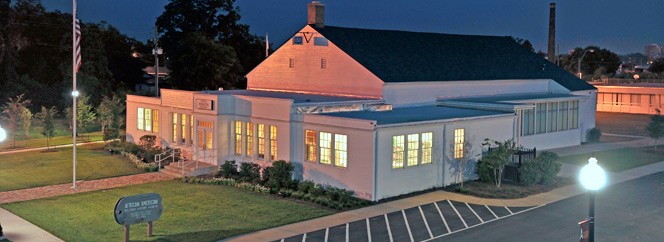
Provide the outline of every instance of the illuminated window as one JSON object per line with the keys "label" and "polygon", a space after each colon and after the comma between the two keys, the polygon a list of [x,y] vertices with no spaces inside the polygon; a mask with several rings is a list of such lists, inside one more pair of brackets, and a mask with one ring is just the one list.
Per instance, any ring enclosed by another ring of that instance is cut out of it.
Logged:
{"label": "illuminated window", "polygon": [[347,136],[345,135],[339,134],[335,134],[334,138],[335,148],[334,146],[335,152],[334,154],[335,166],[343,167],[347,167]]}
{"label": "illuminated window", "polygon": [[158,133],[159,131],[159,110],[153,110],[152,112],[153,116],[152,121],[153,119],[153,131],[154,133]]}
{"label": "illuminated window", "polygon": [[137,117],[137,129],[140,130],[144,130],[144,108],[138,108]]}
{"label": "illuminated window", "polygon": [[188,138],[189,138],[190,142],[193,142],[194,126],[195,128],[194,124],[194,120],[193,115],[190,115],[190,120],[189,127],[190,125],[190,130]]}
{"label": "illuminated window", "polygon": [[407,165],[409,166],[413,166],[418,164],[419,141],[419,134],[409,134],[407,137],[408,146],[407,157]]}
{"label": "illuminated window", "polygon": [[186,142],[186,131],[187,131],[186,127],[187,119],[187,115],[185,114],[181,114],[181,141],[184,145]]}
{"label": "illuminated window", "polygon": [[145,124],[145,131],[152,131],[152,114],[151,109],[145,109],[144,112],[145,116],[144,120]]}
{"label": "illuminated window", "polygon": [[242,151],[242,127],[242,123],[244,122],[239,121],[235,121],[235,154],[237,155],[241,155]]}
{"label": "illuminated window", "polygon": [[454,158],[456,159],[463,158],[464,156],[464,142],[465,144],[464,135],[464,129],[455,129],[454,132]]}
{"label": "illuminated window", "polygon": [[421,163],[423,164],[427,164],[432,162],[432,132],[428,132],[426,133],[422,133],[421,136],[421,149],[422,159]]}
{"label": "illuminated window", "polygon": [[213,140],[212,131],[210,130],[206,130],[205,137],[205,146],[207,150],[211,150],[213,146],[212,142]]}
{"label": "illuminated window", "polygon": [[317,161],[317,132],[313,130],[306,130],[305,133],[305,140],[306,160],[309,161]]}
{"label": "illuminated window", "polygon": [[173,113],[172,116],[172,132],[173,136],[172,138],[172,142],[176,143],[177,141],[177,129],[178,115],[177,113]]}
{"label": "illuminated window", "polygon": [[400,135],[398,136],[393,136],[393,158],[392,167],[395,168],[403,168],[404,166],[404,149],[405,151],[404,142],[404,135]]}
{"label": "illuminated window", "polygon": [[276,160],[277,154],[277,127],[275,126],[270,126],[270,159],[272,160]]}
{"label": "illuminated window", "polygon": [[331,164],[331,140],[332,138],[331,133],[324,132],[320,132],[319,134],[320,146],[320,162],[324,164]]}
{"label": "illuminated window", "polygon": [[254,128],[253,130],[254,124],[250,122],[248,122],[246,131],[247,133],[247,145],[246,149],[247,151],[246,155],[250,157],[254,156],[253,155],[253,148]]}
{"label": "illuminated window", "polygon": [[200,121],[199,119],[198,124],[199,127],[211,128],[213,127],[212,122],[208,121]]}
{"label": "illuminated window", "polygon": [[265,156],[265,133],[264,124],[258,124],[258,148],[258,157],[260,158],[264,158]]}

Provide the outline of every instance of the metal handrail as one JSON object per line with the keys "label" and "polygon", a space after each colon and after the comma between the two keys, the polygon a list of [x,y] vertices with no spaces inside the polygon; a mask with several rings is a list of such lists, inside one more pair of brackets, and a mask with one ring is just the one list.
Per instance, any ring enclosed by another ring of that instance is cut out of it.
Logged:
{"label": "metal handrail", "polygon": [[192,162],[188,164],[184,164],[184,159],[179,160],[182,162],[180,166],[181,166],[181,173],[183,177],[185,173],[185,167],[187,167],[193,164],[195,165],[195,169],[198,169],[199,155],[202,151],[203,155],[202,160],[205,161],[209,158],[216,158],[216,154],[208,157],[208,153],[210,153],[206,151],[212,151],[212,154],[215,154],[215,150],[210,150],[202,149],[204,150],[199,150],[195,148],[192,148]]}
{"label": "metal handrail", "polygon": [[[175,162],[175,150],[177,149],[172,148],[168,148],[163,152],[155,155],[155,159],[154,160],[158,162],[158,171],[160,170],[162,166],[161,163],[162,161],[167,159],[170,158],[172,159],[172,162]],[[162,158],[162,156],[168,154],[170,151],[170,154],[165,157]]]}

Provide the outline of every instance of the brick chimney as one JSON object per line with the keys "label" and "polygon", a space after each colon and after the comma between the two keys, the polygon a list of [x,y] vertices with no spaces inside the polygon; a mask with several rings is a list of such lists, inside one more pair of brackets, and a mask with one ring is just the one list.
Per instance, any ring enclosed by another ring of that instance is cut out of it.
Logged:
{"label": "brick chimney", "polygon": [[308,20],[307,24],[311,24],[315,25],[316,28],[323,28],[324,26],[324,9],[325,5],[318,1],[312,1],[311,3],[307,4],[308,12]]}
{"label": "brick chimney", "polygon": [[549,28],[548,49],[548,53],[547,57],[550,62],[556,63],[555,44],[555,16],[556,4],[554,3],[550,3],[550,11]]}

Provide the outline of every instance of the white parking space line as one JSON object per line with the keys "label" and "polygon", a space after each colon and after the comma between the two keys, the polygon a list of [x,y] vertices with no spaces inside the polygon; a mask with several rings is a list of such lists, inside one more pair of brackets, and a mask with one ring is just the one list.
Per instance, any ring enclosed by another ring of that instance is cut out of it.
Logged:
{"label": "white parking space line", "polygon": [[304,233],[303,235],[302,242],[306,242],[307,234],[308,233]]}
{"label": "white parking space line", "polygon": [[453,209],[463,223],[466,228],[468,228],[469,227],[463,218],[458,211],[451,202],[450,200],[447,200],[449,204]]}
{"label": "white parking space line", "polygon": [[428,232],[429,232],[430,238],[434,237],[433,236],[433,235],[427,221],[422,209],[421,206],[418,206],[419,210],[424,222]]}
{"label": "white parking space line", "polygon": [[439,207],[437,204],[438,203],[434,203],[435,206],[438,211],[439,214],[444,223],[445,226],[448,232],[446,233],[450,233],[451,231]]}
{"label": "white parking space line", "polygon": [[514,214],[509,208],[505,206],[504,208],[511,214]]}
{"label": "white parking space line", "polygon": [[280,242],[284,242],[285,240],[286,239],[281,239]]}
{"label": "white parking space line", "polygon": [[368,238],[368,242],[372,242],[371,234],[370,223],[369,218],[366,218],[367,234]]}
{"label": "white parking space line", "polygon": [[484,223],[484,220],[470,207],[468,203],[465,203],[465,204],[473,213],[481,222],[482,223]]}
{"label": "white parking space line", "polygon": [[411,242],[414,241],[412,234],[407,217],[406,218],[405,210],[401,210],[402,212],[403,217],[405,224],[407,228],[407,229]]}
{"label": "white parking space line", "polygon": [[346,232],[345,241],[348,242],[349,242],[349,225],[350,224],[346,223]]}
{"label": "white parking space line", "polygon": [[329,230],[329,226],[327,229],[326,227],[325,236],[325,240],[323,241],[327,242],[328,240]]}
{"label": "white parking space line", "polygon": [[489,209],[491,208],[486,205],[484,205],[495,217],[497,220],[498,216],[494,213],[495,212],[491,210],[493,209]]}
{"label": "white parking space line", "polygon": [[388,220],[387,214],[384,214],[384,216],[386,223],[387,228],[389,237],[390,238],[390,242],[393,242],[394,241],[392,235],[389,223],[389,218]]}
{"label": "white parking space line", "polygon": [[[453,234],[459,232],[479,226],[486,223],[479,223],[472,226],[451,232],[447,234],[440,235],[430,239],[424,240],[422,242],[430,241],[434,239],[436,239]],[[491,220],[487,222],[488,223],[496,221],[522,213],[541,207],[546,205],[547,204],[542,204],[544,205],[541,205],[533,207],[508,215],[505,216],[500,218]]]}

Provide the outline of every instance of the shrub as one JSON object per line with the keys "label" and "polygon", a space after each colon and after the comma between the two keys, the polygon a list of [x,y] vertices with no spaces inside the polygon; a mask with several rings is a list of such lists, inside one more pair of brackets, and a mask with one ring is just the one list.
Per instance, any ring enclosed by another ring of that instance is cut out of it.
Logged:
{"label": "shrub", "polygon": [[240,170],[238,174],[238,179],[243,182],[249,182],[254,183],[259,181],[260,179],[260,172],[261,168],[260,165],[253,163],[247,162],[245,162],[240,164]]}
{"label": "shrub", "polygon": [[488,183],[493,182],[495,181],[495,177],[494,170],[493,166],[487,162],[480,160],[479,162],[478,160],[476,171],[480,181]]}
{"label": "shrub", "polygon": [[220,166],[220,170],[215,174],[215,177],[220,177],[237,179],[239,174],[238,169],[238,167],[235,160],[227,160]]}
{"label": "shrub", "polygon": [[292,173],[294,169],[294,165],[289,162],[282,160],[273,162],[272,166],[266,168],[265,170],[264,185],[270,188],[275,191],[281,188],[290,188],[293,183],[292,177]]}
{"label": "shrub", "polygon": [[594,143],[595,142],[599,142],[601,136],[601,132],[600,129],[596,128],[594,128],[588,131],[587,141],[590,142]]}
{"label": "shrub", "polygon": [[315,183],[311,181],[305,181],[307,180],[300,182],[297,187],[297,190],[302,192],[304,193],[308,193],[312,191],[315,187],[316,185]]}
{"label": "shrub", "polygon": [[549,185],[553,183],[554,180],[561,168],[561,164],[558,160],[558,155],[552,152],[544,151],[539,154],[536,159],[532,161],[524,162],[519,169],[521,182],[526,185],[532,185],[537,183],[545,185]]}
{"label": "shrub", "polygon": [[548,185],[552,184],[555,178],[560,171],[562,165],[558,159],[559,158],[557,154],[552,152],[545,151],[540,153],[537,159],[541,164],[542,168],[542,175],[541,184]]}
{"label": "shrub", "polygon": [[539,161],[535,160],[530,160],[532,161],[527,161],[523,163],[519,169],[520,182],[526,185],[532,185],[540,182],[543,176],[543,174],[540,166],[541,166]]}
{"label": "shrub", "polygon": [[157,140],[155,135],[144,135],[139,138],[139,146],[143,147],[146,151],[147,150],[151,149],[156,146],[156,140]]}

